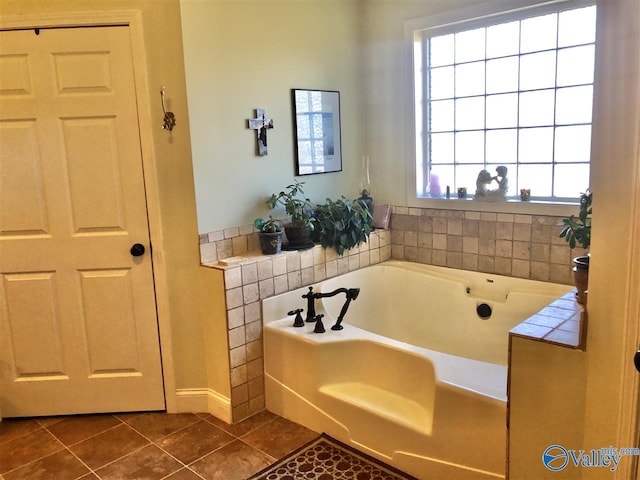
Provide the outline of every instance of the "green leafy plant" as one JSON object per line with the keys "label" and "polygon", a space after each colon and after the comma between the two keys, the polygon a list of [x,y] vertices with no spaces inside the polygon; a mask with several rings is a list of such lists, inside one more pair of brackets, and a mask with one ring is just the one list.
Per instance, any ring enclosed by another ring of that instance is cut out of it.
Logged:
{"label": "green leafy plant", "polygon": [[313,239],[317,241],[324,247],[334,247],[339,255],[363,242],[367,242],[372,229],[372,216],[366,205],[356,200],[349,200],[343,196],[339,199],[334,201],[328,198],[325,204],[316,206],[315,215],[317,224]]}
{"label": "green leafy plant", "polygon": [[279,219],[274,219],[272,215],[269,215],[269,219],[265,220],[261,218],[256,218],[254,221],[254,226],[262,233],[276,233],[282,231],[282,223]]}
{"label": "green leafy plant", "polygon": [[308,198],[304,197],[303,187],[304,183],[294,179],[294,183],[287,186],[285,191],[282,191],[277,194],[273,194],[266,203],[272,209],[279,205],[284,207],[285,211],[291,218],[291,223],[300,227],[307,227],[312,231],[314,228],[315,217],[313,217],[314,205]]}
{"label": "green leafy plant", "polygon": [[579,243],[585,249],[590,248],[591,230],[592,196],[592,192],[588,190],[580,195],[580,207],[578,217],[574,215],[564,218],[560,224],[563,228],[559,235],[560,238],[565,238],[571,249],[575,248]]}

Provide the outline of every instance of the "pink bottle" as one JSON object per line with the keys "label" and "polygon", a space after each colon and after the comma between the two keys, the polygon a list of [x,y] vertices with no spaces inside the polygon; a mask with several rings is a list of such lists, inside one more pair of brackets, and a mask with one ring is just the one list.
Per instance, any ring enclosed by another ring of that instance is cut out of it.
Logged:
{"label": "pink bottle", "polygon": [[432,173],[430,175],[429,193],[432,198],[440,197],[442,192],[441,191],[438,174]]}

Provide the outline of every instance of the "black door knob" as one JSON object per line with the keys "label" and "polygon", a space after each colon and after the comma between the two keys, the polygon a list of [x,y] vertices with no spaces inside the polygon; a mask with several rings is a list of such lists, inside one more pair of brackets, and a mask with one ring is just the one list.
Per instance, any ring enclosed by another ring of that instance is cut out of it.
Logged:
{"label": "black door knob", "polygon": [[132,256],[136,257],[141,256],[145,253],[145,246],[139,243],[136,243],[131,247],[130,252]]}
{"label": "black door knob", "polygon": [[634,358],[634,364],[636,369],[640,372],[640,350],[639,350],[635,353]]}

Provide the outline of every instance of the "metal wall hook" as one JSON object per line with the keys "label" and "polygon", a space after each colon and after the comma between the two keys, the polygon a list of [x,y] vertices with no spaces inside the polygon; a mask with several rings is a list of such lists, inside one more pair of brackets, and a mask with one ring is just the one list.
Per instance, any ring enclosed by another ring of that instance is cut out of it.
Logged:
{"label": "metal wall hook", "polygon": [[164,98],[165,92],[165,87],[161,86],[160,92],[161,98],[162,108],[164,115],[162,128],[171,132],[176,124],[174,112],[166,111]]}

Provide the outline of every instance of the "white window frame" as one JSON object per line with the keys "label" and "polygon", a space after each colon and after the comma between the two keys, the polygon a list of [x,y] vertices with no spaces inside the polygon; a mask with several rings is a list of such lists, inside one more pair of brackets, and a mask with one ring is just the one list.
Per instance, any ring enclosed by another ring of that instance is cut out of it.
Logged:
{"label": "white window frame", "polygon": [[[407,52],[406,57],[408,66],[406,71],[411,73],[407,76],[407,99],[409,124],[407,130],[407,145],[409,146],[407,158],[407,205],[410,207],[481,211],[503,213],[552,215],[566,215],[568,206],[577,205],[577,201],[560,202],[511,200],[504,202],[473,201],[473,192],[468,192],[467,199],[458,199],[455,193],[451,191],[451,198],[429,198],[417,197],[416,193],[417,157],[422,154],[421,138],[416,134],[416,104],[422,102],[422,91],[416,92],[416,81],[419,73],[415,66],[422,61],[422,43],[425,31],[434,36],[506,22],[528,16],[535,16],[558,11],[584,7],[596,4],[596,0],[493,0],[482,4],[441,13],[405,22],[405,37]],[[596,71],[597,69],[597,52],[598,48],[596,39]]]}

